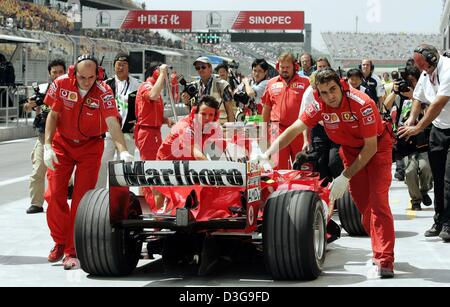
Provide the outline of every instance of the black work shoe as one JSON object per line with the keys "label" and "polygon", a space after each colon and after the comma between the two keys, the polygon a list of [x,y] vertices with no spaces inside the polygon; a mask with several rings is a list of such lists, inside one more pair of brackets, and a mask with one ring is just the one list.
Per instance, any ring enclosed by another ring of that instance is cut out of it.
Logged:
{"label": "black work shoe", "polygon": [[435,223],[430,229],[425,232],[424,236],[427,237],[434,237],[439,236],[443,227],[440,225]]}
{"label": "black work shoe", "polygon": [[74,187],[73,185],[69,185],[68,188],[68,194],[67,199],[70,200],[71,200],[73,195]]}
{"label": "black work shoe", "polygon": [[36,205],[32,205],[27,209],[26,213],[28,214],[32,214],[39,213],[43,212],[43,207],[35,206]]}
{"label": "black work shoe", "polygon": [[426,206],[431,206],[432,204],[432,200],[427,193],[423,193],[425,194],[422,194],[423,200],[422,198],[422,203]]}
{"label": "black work shoe", "polygon": [[420,201],[418,202],[412,202],[412,205],[411,210],[415,211],[419,211],[423,210],[421,208]]}
{"label": "black work shoe", "polygon": [[450,241],[450,226],[446,225],[445,224],[442,228],[441,232],[439,233],[439,237],[445,241]]}

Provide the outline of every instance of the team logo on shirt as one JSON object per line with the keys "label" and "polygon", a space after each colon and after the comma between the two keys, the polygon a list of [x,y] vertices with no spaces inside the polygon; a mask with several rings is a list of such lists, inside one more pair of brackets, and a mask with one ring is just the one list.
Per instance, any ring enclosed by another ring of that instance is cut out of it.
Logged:
{"label": "team logo on shirt", "polygon": [[370,115],[370,116],[363,117],[363,121],[364,125],[370,125],[376,122],[375,117],[374,115]]}
{"label": "team logo on shirt", "polygon": [[61,89],[60,92],[61,97],[66,98],[68,97],[68,91],[63,89]]}
{"label": "team logo on shirt", "polygon": [[319,111],[319,106],[314,103],[310,104],[305,110],[306,114],[311,118],[313,118]]}
{"label": "team logo on shirt", "polygon": [[361,109],[361,114],[364,116],[368,116],[373,114],[373,110],[371,106],[368,106],[368,107]]}
{"label": "team logo on shirt", "polygon": [[335,113],[330,113],[332,114],[327,113],[323,113],[322,116],[323,119],[325,123],[330,124],[339,123],[340,121],[339,116]]}
{"label": "team logo on shirt", "polygon": [[115,100],[111,100],[107,101],[103,101],[104,108],[107,109],[114,109],[116,107],[114,101]]}
{"label": "team logo on shirt", "polygon": [[302,83],[300,83],[294,82],[291,86],[292,89],[305,89],[305,85]]}
{"label": "team logo on shirt", "polygon": [[55,83],[52,83],[47,93],[50,96],[54,98],[57,91],[57,87]]}
{"label": "team logo on shirt", "polygon": [[98,100],[90,98],[87,98],[85,103],[89,108],[94,109],[98,109],[100,105]]}
{"label": "team logo on shirt", "polygon": [[355,120],[355,116],[350,112],[343,112],[342,114],[342,118],[343,122],[354,122]]}
{"label": "team logo on shirt", "polygon": [[77,100],[78,102],[78,94],[75,92],[69,92],[68,95],[68,100],[76,102]]}

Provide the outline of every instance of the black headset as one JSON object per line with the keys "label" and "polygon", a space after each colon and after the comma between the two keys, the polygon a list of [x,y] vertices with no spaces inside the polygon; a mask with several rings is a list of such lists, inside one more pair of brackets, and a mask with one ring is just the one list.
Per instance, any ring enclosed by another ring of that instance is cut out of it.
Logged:
{"label": "black headset", "polygon": [[[370,59],[371,67],[371,72],[373,72],[375,67],[372,61]],[[358,64],[360,65],[358,66],[361,71],[362,71],[362,64]]]}
{"label": "black headset", "polygon": [[418,53],[422,55],[430,66],[432,66],[436,67],[439,59],[433,51],[426,47],[420,47],[420,46],[414,49],[415,54],[416,53]]}
{"label": "black headset", "polygon": [[89,54],[85,54],[78,57],[77,60],[75,64],[70,66],[68,70],[68,75],[73,78],[76,76],[77,66],[80,63],[87,60],[90,60],[94,62],[96,66],[96,70],[97,80],[101,80],[100,81],[104,80],[105,76],[105,71],[104,69],[99,63],[95,56]]}

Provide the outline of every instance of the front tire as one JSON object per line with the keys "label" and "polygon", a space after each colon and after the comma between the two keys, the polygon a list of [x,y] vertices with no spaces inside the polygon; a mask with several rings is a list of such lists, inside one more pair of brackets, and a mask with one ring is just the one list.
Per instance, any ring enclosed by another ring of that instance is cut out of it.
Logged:
{"label": "front tire", "polygon": [[265,262],[268,269],[274,279],[283,280],[312,280],[317,278],[321,274],[323,264],[325,259],[326,241],[326,233],[325,214],[321,199],[316,192],[308,191],[277,191],[268,198],[264,211],[263,230],[263,245]]}

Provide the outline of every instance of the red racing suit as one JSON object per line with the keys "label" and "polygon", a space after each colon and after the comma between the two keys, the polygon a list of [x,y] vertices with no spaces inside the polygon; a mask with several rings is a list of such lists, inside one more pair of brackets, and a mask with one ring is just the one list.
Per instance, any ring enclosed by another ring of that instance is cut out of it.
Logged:
{"label": "red racing suit", "polygon": [[377,151],[365,167],[352,177],[350,181],[350,191],[356,205],[362,216],[364,228],[370,236],[374,259],[383,266],[392,267],[394,262],[394,249],[395,239],[393,217],[389,205],[388,194],[392,179],[391,171],[392,159],[392,139],[387,126],[382,120],[375,103],[369,96],[352,88],[344,88],[342,102],[338,108],[328,107],[319,97],[315,91],[315,103],[311,104],[299,118],[310,128],[314,127],[321,119],[324,124],[325,130],[330,139],[337,144],[341,144],[340,155],[347,169],[355,161],[364,145],[364,138],[378,136]]}
{"label": "red racing suit", "polygon": [[[55,164],[55,171],[48,169],[47,173],[48,179],[48,188],[45,194],[45,198],[48,204],[47,220],[53,240],[57,243],[65,246],[64,254],[76,256],[73,240],[74,222],[78,205],[81,199],[88,190],[95,188],[104,146],[103,135],[107,131],[106,118],[112,116],[118,118],[119,116],[112,91],[104,82],[97,81],[83,99],[79,93],[75,78],[66,75],[55,80],[46,95],[45,103],[51,107],[53,111],[59,114],[56,130],[52,143],[52,147],[59,162]],[[67,189],[69,180],[76,165],[73,197],[70,208],[67,202]]]}
{"label": "red racing suit", "polygon": [[[155,77],[149,77],[139,88],[136,98],[135,107],[135,112],[137,121],[134,135],[136,145],[139,150],[141,160],[156,160],[156,155],[158,150],[162,143],[161,129],[164,119],[164,107],[161,95],[157,100],[151,100],[149,97],[150,93],[156,82]],[[151,188],[145,187],[143,191],[149,205],[152,207],[154,206],[153,194]]]}
{"label": "red racing suit", "polygon": [[161,95],[157,100],[150,100],[149,95],[156,82],[153,77],[149,77],[139,88],[136,98],[135,111],[137,121],[135,131],[135,141],[140,153],[141,160],[156,160],[156,154],[162,142],[161,133],[161,129],[164,119],[164,107]]}
{"label": "red racing suit", "polygon": [[[309,79],[295,74],[292,80],[287,84],[285,80],[280,76],[275,77],[268,81],[265,93],[262,97],[262,104],[271,107],[270,122],[270,129],[269,134],[271,143],[292,124],[297,120],[303,95],[309,84]],[[288,146],[272,156],[275,165],[275,169],[290,169],[289,157],[294,162],[297,153],[301,151],[303,146],[303,135],[300,135]]]}
{"label": "red racing suit", "polygon": [[[214,147],[221,153],[226,147],[226,142],[223,137],[221,128],[218,122],[212,122],[211,126],[203,129],[199,126],[197,127],[193,118],[195,114],[191,113],[172,127],[170,135],[167,137],[158,151],[157,160],[195,160],[193,153],[194,144],[201,145],[203,153],[207,147],[214,143]],[[206,204],[191,212],[199,220],[207,220],[215,218],[221,218],[230,216],[229,207],[233,207],[240,204],[240,198],[241,192],[233,188],[221,187],[220,190],[216,187],[191,186],[187,187],[177,186],[179,187],[162,187],[156,188],[170,200],[167,206],[166,213],[176,214],[175,209],[183,207],[186,201],[186,198],[193,189],[198,196],[200,203]]]}

